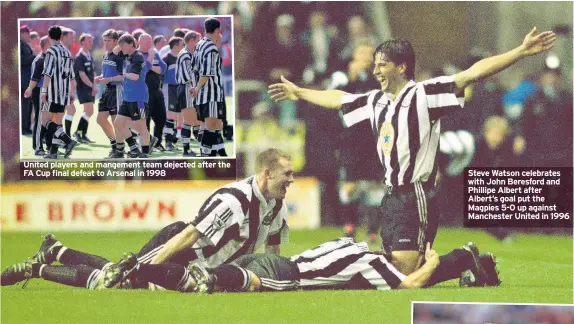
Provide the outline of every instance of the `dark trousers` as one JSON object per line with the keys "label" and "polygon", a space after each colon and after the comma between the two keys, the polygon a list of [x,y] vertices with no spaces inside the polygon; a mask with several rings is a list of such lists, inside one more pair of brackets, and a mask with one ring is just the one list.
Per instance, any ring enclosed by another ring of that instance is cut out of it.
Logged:
{"label": "dark trousers", "polygon": [[150,125],[150,120],[153,119],[154,123],[153,136],[158,137],[158,143],[162,143],[163,130],[166,120],[166,110],[164,98],[163,94],[160,88],[155,89],[149,88],[149,108],[148,115],[146,121],[147,127],[149,131]]}
{"label": "dark trousers", "polygon": [[26,77],[25,75],[22,75],[21,84],[21,94],[20,98],[21,102],[21,119],[22,133],[29,133],[31,126],[31,102],[30,98],[25,98],[24,95],[25,90],[28,86],[30,80],[30,76]]}
{"label": "dark trousers", "polygon": [[33,89],[31,98],[32,98],[31,102],[35,114],[34,121],[34,125],[32,137],[33,139],[33,146],[34,150],[37,150],[43,148],[42,141],[44,133],[41,120],[40,101],[40,89],[41,88],[37,87]]}

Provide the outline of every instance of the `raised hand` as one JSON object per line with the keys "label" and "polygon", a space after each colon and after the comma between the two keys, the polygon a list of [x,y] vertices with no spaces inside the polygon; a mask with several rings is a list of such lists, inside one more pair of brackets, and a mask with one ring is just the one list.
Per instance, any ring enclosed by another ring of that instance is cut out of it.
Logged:
{"label": "raised hand", "polygon": [[296,94],[298,87],[293,83],[289,81],[281,75],[281,83],[278,83],[270,85],[268,93],[271,95],[271,99],[277,102],[287,100],[291,100],[295,101],[299,99]]}
{"label": "raised hand", "polygon": [[552,31],[546,31],[536,35],[536,26],[531,31],[531,32],[526,35],[522,44],[523,49],[523,53],[528,56],[535,55],[550,49],[555,46],[556,36]]}

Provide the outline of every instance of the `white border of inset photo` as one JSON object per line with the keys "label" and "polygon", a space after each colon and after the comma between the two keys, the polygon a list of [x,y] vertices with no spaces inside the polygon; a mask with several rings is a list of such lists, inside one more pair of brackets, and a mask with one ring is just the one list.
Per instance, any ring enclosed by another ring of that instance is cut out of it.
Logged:
{"label": "white border of inset photo", "polygon": [[[415,304],[429,304],[452,305],[488,305],[511,306],[523,306],[556,307],[567,307],[571,308],[571,311],[574,312],[574,305],[570,304],[550,304],[528,303],[517,303],[487,302],[454,302],[432,301],[411,301],[411,324],[416,324],[414,321],[414,316]],[[491,324],[493,323],[487,322],[483,324]]]}
{"label": "white border of inset photo", "polygon": [[[44,18],[18,18],[18,31],[21,26],[33,21],[58,21],[65,26],[65,21],[84,20],[106,20],[129,19],[133,20],[148,19],[171,19],[194,18],[207,18],[209,17],[230,19],[230,31],[232,68],[231,81],[232,91],[231,95],[226,93],[227,113],[228,119],[233,127],[233,138],[232,142],[233,152],[227,156],[205,157],[200,156],[199,148],[192,146],[193,150],[198,155],[195,157],[183,157],[181,148],[175,155],[166,155],[158,156],[158,152],[153,153],[149,158],[143,160],[169,160],[217,159],[235,159],[237,155],[237,140],[235,132],[237,114],[236,109],[235,89],[236,85],[235,78],[235,68],[234,27],[233,29],[234,20],[233,15],[197,15],[195,16],[147,16],[93,17],[66,17]],[[24,146],[25,136],[20,133],[20,161],[44,161],[44,157],[27,154],[24,157]],[[67,161],[93,161],[104,160],[105,156],[100,156],[76,158],[72,157]],[[92,125],[91,129],[97,127],[95,117],[98,113],[97,108],[97,104],[98,96],[94,103],[94,112],[90,121]],[[21,132],[22,126],[22,103],[19,99],[19,132]],[[21,68],[19,63],[18,71],[19,91],[19,96],[23,91],[21,81]],[[77,113],[75,115],[76,119],[80,116],[79,111],[83,111],[76,98]],[[108,161],[134,160],[138,160],[125,157],[124,159],[112,159]],[[109,141],[105,143],[94,143],[101,145],[109,145]],[[75,31],[79,34],[75,36],[79,37],[82,31]],[[20,44],[20,34],[18,34],[18,44]],[[168,39],[172,35],[163,35]],[[18,47],[18,53],[20,58],[20,47]],[[96,37],[101,37],[101,35],[92,34]],[[82,144],[79,146],[88,145],[94,145],[92,144]],[[201,31],[202,37],[206,31]],[[64,159],[58,156],[59,161]],[[198,142],[192,140],[192,144]],[[225,144],[230,142],[224,140]],[[109,150],[108,146],[105,150]],[[84,31],[88,33],[91,31]],[[101,136],[105,137],[105,134]]]}

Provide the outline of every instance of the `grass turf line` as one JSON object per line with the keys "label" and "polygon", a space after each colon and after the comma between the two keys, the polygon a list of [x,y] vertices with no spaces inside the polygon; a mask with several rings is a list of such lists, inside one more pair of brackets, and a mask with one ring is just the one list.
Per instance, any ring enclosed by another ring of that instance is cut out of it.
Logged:
{"label": "grass turf line", "polygon": [[[410,291],[316,291],[277,293],[229,294],[199,295],[174,292],[128,291],[111,290],[103,291],[91,291],[63,286],[37,279],[31,281],[26,289],[22,290],[20,286],[2,287],[2,323],[100,323],[104,322],[125,323],[165,323],[178,321],[206,323],[410,323],[411,301],[458,301],[526,303],[572,303],[572,254],[572,236],[542,236],[527,234],[518,235],[517,242],[505,243],[497,241],[482,231],[446,228],[439,230],[435,246],[440,255],[470,240],[475,241],[483,252],[492,251],[497,255],[504,285],[496,288],[458,288],[456,281],[451,281],[430,289]],[[56,233],[57,237],[67,246],[103,256],[115,261],[121,257],[123,252],[136,251],[155,233],[151,232],[140,233],[126,232],[122,233]],[[40,244],[40,233],[2,233],[2,267],[21,261],[35,253]],[[292,255],[339,236],[341,229],[324,228],[316,231],[291,231],[290,243],[282,247],[282,255]]]}

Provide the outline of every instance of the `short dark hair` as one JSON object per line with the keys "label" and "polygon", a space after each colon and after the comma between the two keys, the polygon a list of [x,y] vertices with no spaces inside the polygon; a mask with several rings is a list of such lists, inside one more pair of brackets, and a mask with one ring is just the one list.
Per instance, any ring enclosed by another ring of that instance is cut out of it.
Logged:
{"label": "short dark hair", "polygon": [[410,42],[405,39],[400,38],[398,39],[391,39],[384,42],[377,47],[374,53],[374,59],[379,54],[385,54],[388,59],[393,63],[397,65],[404,64],[406,65],[406,76],[410,79],[414,79],[415,71],[415,63],[416,63],[414,50]]}
{"label": "short dark hair", "polygon": [[170,49],[172,49],[178,44],[181,42],[183,42],[183,38],[179,37],[171,37],[169,41],[169,45]]}
{"label": "short dark hair", "polygon": [[210,17],[205,20],[205,25],[204,23],[206,33],[213,33],[216,29],[220,28],[221,23],[220,22],[218,19],[211,17]]}
{"label": "short dark hair", "polygon": [[59,26],[55,25],[54,25],[49,28],[48,34],[50,38],[50,39],[57,40],[57,41],[61,39],[62,34],[62,30]]}
{"label": "short dark hair", "polygon": [[202,35],[194,31],[190,31],[186,33],[184,39],[186,45],[190,40],[196,40],[200,38],[201,36]]}
{"label": "short dark hair", "polygon": [[117,38],[119,41],[119,37],[120,38],[128,32],[121,30],[116,30]]}
{"label": "short dark hair", "polygon": [[162,39],[164,39],[166,38],[162,35],[158,35],[153,38],[153,42],[154,46],[158,44]]}
{"label": "short dark hair", "polygon": [[134,39],[139,40],[139,38],[143,33],[144,35],[145,31],[143,29],[139,28],[137,29],[132,32],[132,37],[133,35]]}
{"label": "short dark hair", "polygon": [[185,36],[185,32],[182,28],[178,28],[174,30],[173,35],[174,37],[178,37],[183,38]]}
{"label": "short dark hair", "polygon": [[132,35],[128,34],[125,34],[121,36],[118,41],[118,44],[125,43],[131,45],[135,47],[135,39]]}
{"label": "short dark hair", "polygon": [[30,39],[34,39],[39,38],[39,34],[37,32],[33,31],[31,32],[30,33]]}
{"label": "short dark hair", "polygon": [[91,34],[87,33],[82,33],[79,39],[80,43],[83,43],[86,39],[87,38],[93,38],[93,36]]}
{"label": "short dark hair", "polygon": [[116,40],[119,38],[117,32],[113,29],[107,29],[102,35],[102,37],[107,37]]}

